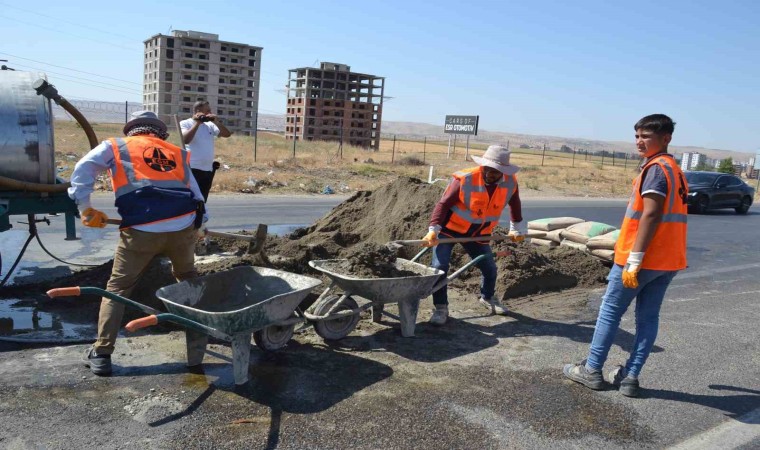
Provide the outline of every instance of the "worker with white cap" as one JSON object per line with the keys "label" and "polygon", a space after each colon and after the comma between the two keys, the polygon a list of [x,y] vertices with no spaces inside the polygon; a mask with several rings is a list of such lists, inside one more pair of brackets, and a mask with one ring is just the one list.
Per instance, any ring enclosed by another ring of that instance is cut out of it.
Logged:
{"label": "worker with white cap", "polygon": [[[439,235],[446,238],[484,236],[490,236],[500,219],[503,209],[509,204],[511,217],[509,234],[516,243],[522,241],[527,231],[522,218],[516,173],[520,167],[510,164],[510,152],[504,145],[490,145],[482,157],[471,157],[479,166],[455,172],[445,192],[433,211],[427,235],[423,238],[429,247],[434,247],[432,266],[447,273],[454,244],[450,243],[438,244]],[[488,256],[476,264],[482,274],[480,297],[479,302],[495,314],[505,315],[507,310],[495,297],[495,289],[497,270],[493,257]],[[434,310],[430,322],[436,325],[445,325],[449,314],[447,292],[445,287],[433,293]],[[471,258],[492,252],[489,242],[470,242],[461,244]]]}

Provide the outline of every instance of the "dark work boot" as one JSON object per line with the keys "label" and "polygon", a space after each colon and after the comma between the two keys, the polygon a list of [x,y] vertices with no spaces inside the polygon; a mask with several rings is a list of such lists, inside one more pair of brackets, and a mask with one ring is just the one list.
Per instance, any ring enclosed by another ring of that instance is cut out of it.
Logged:
{"label": "dark work boot", "polygon": [[111,355],[96,355],[94,348],[90,347],[85,351],[84,358],[85,366],[89,367],[92,373],[99,376],[109,376],[112,372],[111,359]]}

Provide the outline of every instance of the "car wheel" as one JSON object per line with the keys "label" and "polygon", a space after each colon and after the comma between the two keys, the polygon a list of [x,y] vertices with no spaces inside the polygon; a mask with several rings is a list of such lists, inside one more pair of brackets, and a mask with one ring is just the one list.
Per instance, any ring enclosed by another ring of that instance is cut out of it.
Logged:
{"label": "car wheel", "polygon": [[740,206],[736,207],[735,210],[737,214],[746,214],[752,204],[752,198],[748,196],[746,196],[742,198]]}
{"label": "car wheel", "polygon": [[701,195],[697,200],[696,209],[697,213],[702,214],[706,213],[709,208],[709,205],[710,201],[708,196],[706,195]]}

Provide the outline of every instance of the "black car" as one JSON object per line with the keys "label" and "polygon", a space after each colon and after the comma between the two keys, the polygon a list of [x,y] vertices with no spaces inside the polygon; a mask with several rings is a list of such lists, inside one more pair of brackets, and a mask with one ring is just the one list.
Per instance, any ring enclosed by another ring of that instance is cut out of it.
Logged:
{"label": "black car", "polygon": [[739,214],[746,214],[752,204],[754,196],[754,188],[748,185],[737,176],[718,172],[684,171],[689,186],[688,201],[689,210],[698,213],[703,213],[710,209],[733,208]]}

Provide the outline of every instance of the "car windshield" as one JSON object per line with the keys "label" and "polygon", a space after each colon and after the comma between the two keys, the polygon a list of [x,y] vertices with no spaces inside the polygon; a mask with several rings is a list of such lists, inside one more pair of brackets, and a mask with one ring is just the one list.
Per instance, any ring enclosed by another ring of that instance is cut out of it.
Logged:
{"label": "car windshield", "polygon": [[685,174],[688,183],[693,185],[704,184],[712,184],[717,179],[718,175],[706,173],[694,172],[689,172]]}

